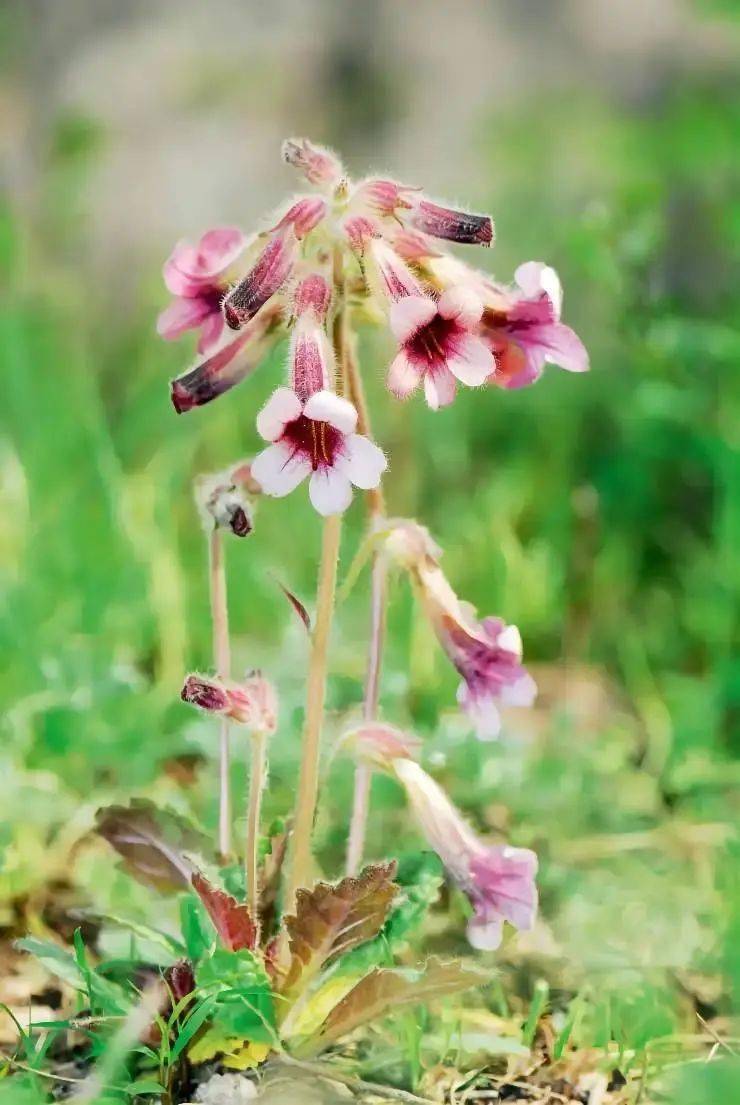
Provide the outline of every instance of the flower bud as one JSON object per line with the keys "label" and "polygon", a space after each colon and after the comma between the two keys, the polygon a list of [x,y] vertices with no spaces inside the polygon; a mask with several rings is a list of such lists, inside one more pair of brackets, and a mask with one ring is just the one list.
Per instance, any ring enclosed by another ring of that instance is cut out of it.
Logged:
{"label": "flower bud", "polygon": [[196,503],[204,526],[207,531],[217,528],[228,530],[238,537],[244,537],[250,534],[253,528],[253,505],[250,497],[259,487],[251,478],[251,471],[246,461],[241,464],[219,473],[201,476],[196,480],[195,491]]}
{"label": "flower bud", "polygon": [[242,683],[227,681],[194,673],[186,677],[181,693],[182,700],[208,713],[226,717],[255,733],[273,734],[277,725],[277,699],[273,687],[258,671],[248,673]]}
{"label": "flower bud", "polygon": [[308,182],[316,185],[325,184],[332,184],[339,180],[342,174],[342,164],[332,151],[323,147],[315,145],[304,138],[292,138],[283,141],[282,152],[283,160],[303,174]]}

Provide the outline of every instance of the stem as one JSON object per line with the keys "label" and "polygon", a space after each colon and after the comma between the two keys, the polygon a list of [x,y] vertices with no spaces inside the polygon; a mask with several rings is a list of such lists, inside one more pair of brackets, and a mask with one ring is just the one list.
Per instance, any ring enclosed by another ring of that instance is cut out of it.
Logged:
{"label": "stem", "polygon": [[[218,678],[229,680],[231,668],[226,580],[222,536],[220,531],[215,525],[209,536],[209,576],[213,639],[214,664]],[[227,860],[231,851],[230,833],[229,746],[229,720],[223,717],[220,721],[219,757],[219,815],[218,848],[223,863]]]}
{"label": "stem", "polygon": [[257,927],[257,943],[259,943],[259,928],[260,922],[259,903],[260,895],[258,861],[258,851],[260,820],[262,797],[265,785],[267,736],[264,732],[258,731],[251,736],[251,768],[249,786],[247,820],[247,831],[245,857],[245,875],[247,894],[247,900],[254,923]]}
{"label": "stem", "polygon": [[316,619],[309,662],[305,719],[302,748],[302,756],[293,829],[293,860],[287,902],[287,912],[292,910],[297,889],[307,884],[311,873],[311,840],[318,787],[321,731],[325,698],[328,648],[334,605],[338,557],[341,531],[341,515],[330,515],[324,522],[316,604]]}
{"label": "stem", "polygon": [[[372,559],[371,582],[370,635],[363,707],[363,719],[368,723],[377,717],[382,659],[385,636],[385,620],[387,593],[387,563],[382,553],[376,552]],[[348,837],[346,868],[347,875],[355,875],[361,866],[364,850],[373,770],[368,763],[358,762],[355,771],[353,806]],[[348,358],[348,370],[350,395],[358,412],[358,432],[372,439],[369,412],[357,360],[354,345]],[[381,524],[386,512],[382,486],[366,492],[371,528]]]}
{"label": "stem", "polygon": [[[318,789],[321,735],[326,689],[328,649],[335,602],[336,582],[341,533],[341,513],[326,518],[323,525],[321,558],[318,575],[315,626],[312,636],[307,683],[306,709],[302,745],[302,755],[293,828],[293,857],[286,901],[286,912],[293,911],[297,889],[308,884],[312,866],[311,843]],[[338,377],[338,389],[341,394],[347,394],[349,378],[349,340],[342,250],[337,246],[333,256],[333,276],[335,300],[337,305],[332,334]]]}

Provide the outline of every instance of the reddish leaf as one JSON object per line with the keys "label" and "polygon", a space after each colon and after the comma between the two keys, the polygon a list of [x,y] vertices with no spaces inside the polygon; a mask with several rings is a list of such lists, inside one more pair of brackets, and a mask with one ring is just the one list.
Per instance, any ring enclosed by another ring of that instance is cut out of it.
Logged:
{"label": "reddish leaf", "polygon": [[490,974],[477,968],[467,966],[457,961],[444,961],[432,956],[422,970],[376,968],[357,983],[332,1010],[319,1029],[297,1049],[297,1054],[311,1054],[322,1049],[358,1027],[399,1008],[426,1003],[430,1000],[489,982]]}
{"label": "reddish leaf", "polygon": [[366,867],[358,878],[347,877],[335,885],[320,882],[310,891],[302,888],[297,892],[295,915],[285,918],[290,939],[291,960],[282,990],[294,996],[305,987],[327,961],[376,936],[383,924],[396,889],[392,880],[396,869],[395,862]]}
{"label": "reddish leaf", "polygon": [[224,891],[215,887],[200,873],[196,873],[192,880],[192,885],[206,909],[224,947],[232,951],[255,948],[257,935],[256,927],[246,904],[240,902]]}
{"label": "reddish leaf", "polygon": [[292,592],[276,578],[275,581],[287,599],[302,622],[308,633],[311,634],[311,621],[309,613],[304,605],[293,592]]}
{"label": "reddish leaf", "polygon": [[193,826],[172,811],[159,809],[147,800],[132,801],[129,807],[113,806],[100,809],[96,816],[96,829],[123,858],[127,870],[141,881],[162,890],[176,890],[190,885],[195,867],[186,853],[201,850],[206,840]]}

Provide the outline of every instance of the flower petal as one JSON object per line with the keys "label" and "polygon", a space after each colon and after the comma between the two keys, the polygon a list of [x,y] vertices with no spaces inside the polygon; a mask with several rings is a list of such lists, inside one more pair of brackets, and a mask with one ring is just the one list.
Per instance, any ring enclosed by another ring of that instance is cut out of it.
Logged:
{"label": "flower petal", "polygon": [[345,443],[345,454],[336,460],[335,466],[339,471],[343,471],[355,486],[365,490],[374,488],[379,485],[382,472],[387,468],[387,460],[381,449],[366,437],[357,433],[347,435]]}
{"label": "flower petal", "polygon": [[471,328],[480,321],[483,311],[483,304],[481,300],[472,289],[459,285],[448,288],[440,297],[437,307],[439,313],[443,318],[451,320],[455,319],[466,329]]}
{"label": "flower petal", "polygon": [[404,343],[434,318],[437,312],[437,306],[434,300],[427,296],[407,295],[393,303],[390,312],[390,326],[394,335],[400,343]]}
{"label": "flower petal", "polygon": [[466,934],[469,944],[475,949],[481,951],[494,951],[500,946],[503,935],[503,918],[488,920],[483,915],[476,913],[467,923]]}
{"label": "flower petal", "polygon": [[[501,630],[498,634],[495,642],[498,647],[514,654],[518,660],[522,658],[523,648],[521,635],[517,626],[512,623]],[[488,629],[487,622],[496,620],[500,623],[500,619],[484,619],[483,623]]]}
{"label": "flower petal", "polygon": [[506,705],[522,707],[530,707],[537,697],[537,686],[533,678],[527,671],[514,682],[505,684],[501,687],[501,701]]}
{"label": "flower petal", "polygon": [[220,311],[212,311],[209,315],[203,322],[201,329],[201,333],[197,348],[199,353],[205,353],[215,346],[221,338],[224,328],[224,320],[223,316]]}
{"label": "flower petal", "polygon": [[157,320],[157,334],[166,340],[175,340],[187,331],[198,327],[207,320],[212,311],[211,305],[207,299],[182,297],[177,296],[160,315]]}
{"label": "flower petal", "polygon": [[467,684],[463,682],[458,689],[458,702],[470,719],[474,727],[477,738],[484,742],[494,741],[499,737],[501,729],[501,718],[493,696],[484,694],[472,694]]}
{"label": "flower petal", "polygon": [[551,303],[555,312],[556,318],[559,318],[562,306],[562,287],[558,274],[554,269],[543,262],[530,261],[522,264],[516,270],[514,276],[516,282],[522,290],[525,296],[532,298],[538,298],[543,294],[547,296]]}
{"label": "flower petal", "polygon": [[322,390],[312,395],[307,401],[303,409],[304,415],[314,421],[326,422],[333,426],[342,433],[353,433],[357,424],[357,412],[352,403],[328,390]]}
{"label": "flower petal", "polygon": [[[589,368],[589,356],[585,347],[576,333],[569,327],[561,323],[557,323],[547,327],[543,327],[539,337],[539,346],[544,352],[545,360],[571,372],[586,372]],[[537,334],[534,340],[537,344]]]}
{"label": "flower petal", "polygon": [[481,386],[494,370],[495,366],[493,355],[481,339],[468,334],[462,334],[455,339],[454,350],[447,360],[447,366],[450,372],[459,380],[468,386]]}
{"label": "flower petal", "polygon": [[436,410],[452,403],[455,397],[456,391],[455,377],[446,366],[433,373],[428,371],[424,376],[424,390],[427,403],[431,410]]}
{"label": "flower petal", "polygon": [[307,457],[294,453],[289,446],[280,444],[270,446],[257,455],[251,465],[251,474],[266,494],[275,497],[282,497],[291,492],[311,472],[311,463]]}
{"label": "flower petal", "polygon": [[244,248],[247,241],[246,237],[238,227],[228,226],[215,228],[206,232],[201,238],[198,247],[200,267],[203,272],[212,276],[219,274],[226,268],[233,263]]}
{"label": "flower petal", "polygon": [[326,466],[314,471],[309,482],[309,496],[314,507],[321,515],[325,516],[343,512],[349,505],[352,499],[352,490],[350,481],[346,475],[334,467]]}
{"label": "flower petal", "polygon": [[275,390],[257,416],[256,423],[257,431],[264,440],[271,441],[276,441],[282,434],[286,424],[298,418],[302,411],[302,402],[291,388],[282,387]]}
{"label": "flower petal", "polygon": [[400,399],[405,399],[418,387],[422,377],[422,373],[416,365],[410,360],[405,351],[401,350],[390,365],[387,378],[387,386],[391,393]]}

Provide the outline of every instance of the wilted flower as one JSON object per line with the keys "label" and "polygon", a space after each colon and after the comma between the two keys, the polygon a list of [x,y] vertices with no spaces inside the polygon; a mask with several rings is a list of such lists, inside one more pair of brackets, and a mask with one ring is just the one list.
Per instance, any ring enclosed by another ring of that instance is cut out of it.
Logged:
{"label": "wilted flower", "polygon": [[278,497],[285,496],[309,476],[309,496],[316,510],[323,515],[338,513],[346,509],[352,498],[352,484],[364,490],[377,487],[387,463],[382,451],[366,437],[356,433],[357,413],[351,402],[327,390],[317,391],[305,400],[294,389],[282,387],[276,390],[258,415],[257,430],[270,446],[257,456],[252,465],[252,473],[266,494]]}
{"label": "wilted flower", "polygon": [[458,690],[458,701],[472,721],[480,740],[491,740],[498,736],[501,725],[498,703],[516,706],[531,706],[536,694],[536,684],[521,663],[522,648],[519,630],[497,618],[477,619],[475,609],[469,604],[460,600],[451,587],[439,564],[440,551],[426,529],[413,522],[396,522],[386,542],[390,554],[408,570],[437,637],[445,652],[463,679]]}
{"label": "wilted flower", "polygon": [[215,528],[229,529],[235,536],[244,537],[253,531],[253,497],[259,494],[261,488],[251,474],[251,466],[248,461],[243,461],[219,473],[200,476],[196,481],[195,490],[196,503],[206,531]]}
{"label": "wilted flower", "polygon": [[537,894],[535,879],[538,864],[536,854],[530,850],[503,845],[490,845],[480,839],[433,778],[411,758],[418,742],[397,730],[376,723],[360,726],[347,736],[359,757],[394,775],[404,786],[410,806],[427,841],[441,859],[452,880],[466,894],[475,912],[467,927],[468,940],[477,949],[493,950],[500,945],[504,920],[525,931],[532,927],[537,909]]}
{"label": "wilted flower", "polygon": [[164,267],[163,273],[166,286],[176,299],[160,314],[157,324],[158,333],[167,340],[174,340],[190,329],[200,329],[198,352],[203,353],[212,348],[222,335],[224,320],[221,305],[229,286],[229,271],[245,248],[247,240],[240,230],[234,227],[224,227],[207,231],[195,246],[187,242],[179,242]]}
{"label": "wilted flower", "polygon": [[252,732],[271,733],[275,731],[277,723],[277,697],[271,684],[258,672],[250,672],[241,683],[228,681],[195,673],[186,677],[181,693],[182,700],[212,714],[226,717],[246,727]]}
{"label": "wilted flower", "polygon": [[511,389],[523,387],[536,381],[541,375],[546,363],[554,363],[571,372],[583,372],[589,369],[588,353],[576,333],[560,321],[562,302],[562,286],[554,269],[540,262],[526,262],[514,272],[518,289],[492,288],[489,293],[483,318],[483,335],[495,358],[496,366],[490,378],[492,383]]}

